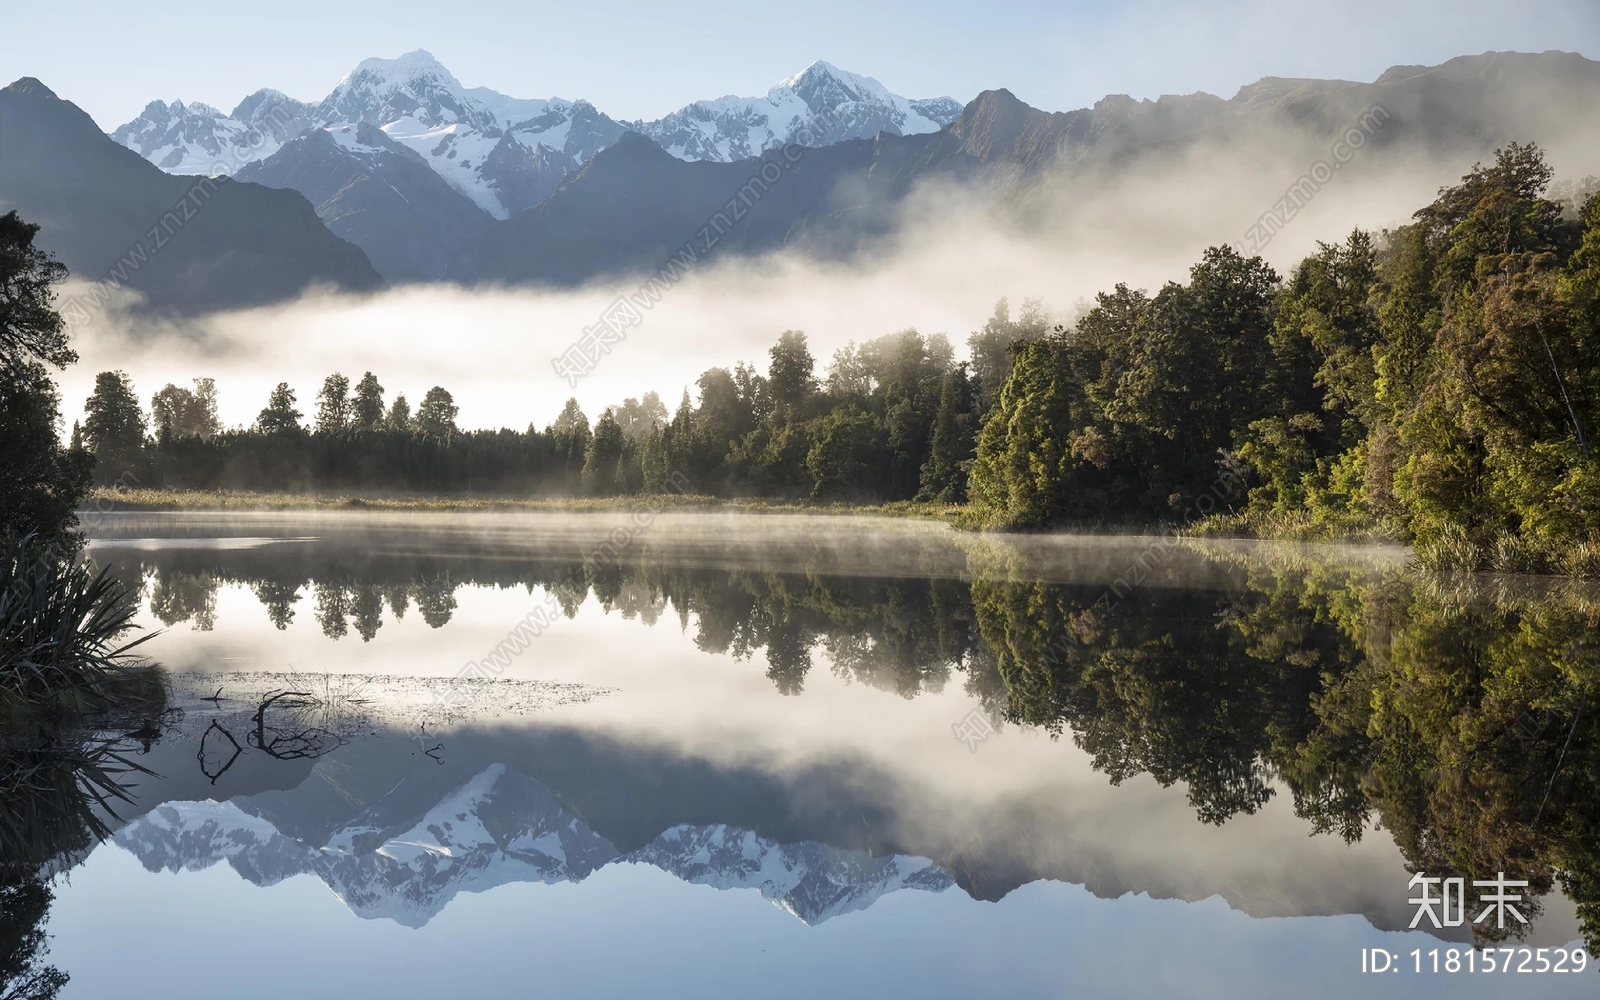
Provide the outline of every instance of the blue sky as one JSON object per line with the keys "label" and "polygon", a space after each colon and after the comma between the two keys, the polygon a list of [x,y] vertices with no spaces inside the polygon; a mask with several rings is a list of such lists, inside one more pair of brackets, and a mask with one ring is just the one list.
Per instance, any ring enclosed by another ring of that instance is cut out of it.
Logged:
{"label": "blue sky", "polygon": [[1600,58],[1600,4],[1593,0],[1401,0],[1337,2],[1238,0],[1203,5],[1157,0],[1123,4],[1092,2],[846,2],[842,0],[705,2],[531,3],[513,0],[443,3],[438,0],[281,0],[268,4],[209,5],[79,0],[71,3],[7,4],[0,40],[0,78],[38,77],[110,128],[134,116],[151,98],[198,100],[228,109],[250,91],[269,85],[304,100],[321,98],[358,60],[426,47],[468,86],[488,86],[519,97],[585,97],[616,118],[657,117],[695,99],[758,93],[818,58],[873,76],[904,96],[971,96],[1002,85],[1041,109],[1069,110],[1113,92],[1142,97],[1205,90],[1225,96],[1262,75],[1371,79],[1393,63],[1429,63],[1489,49],[1562,49]]}

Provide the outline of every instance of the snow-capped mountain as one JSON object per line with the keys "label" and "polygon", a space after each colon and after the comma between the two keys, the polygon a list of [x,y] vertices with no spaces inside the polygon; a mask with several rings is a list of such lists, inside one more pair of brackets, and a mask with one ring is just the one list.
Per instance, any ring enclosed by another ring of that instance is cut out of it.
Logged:
{"label": "snow-capped mountain", "polygon": [[851,73],[820,60],[771,88],[765,97],[728,97],[694,103],[657,121],[631,123],[631,127],[648,136],[679,159],[726,162],[758,156],[761,152],[794,142],[813,147],[873,136],[881,132],[902,136],[936,131],[958,118],[962,105],[948,97],[914,101],[892,94],[875,79]]}
{"label": "snow-capped mountain", "polygon": [[[361,247],[377,270],[391,283],[436,280],[460,246],[492,224],[492,218],[472,200],[441,178],[422,155],[392,138],[377,126],[364,122],[307,130],[283,144],[271,157],[243,166],[234,176],[270,187],[295,189],[308,198],[320,219],[333,233]],[[514,184],[537,184],[541,175],[536,168],[500,172],[494,177],[511,176]]]}
{"label": "snow-capped mountain", "polygon": [[599,868],[612,863],[651,864],[688,881],[724,889],[751,888],[810,925],[866,907],[883,895],[903,888],[939,892],[955,883],[947,872],[925,859],[902,856],[877,857],[815,843],[781,845],[746,830],[725,826],[675,826],[639,850],[622,854],[537,782],[500,764],[490,765],[418,816],[405,782],[340,827],[320,845],[304,843],[282,833],[272,822],[229,801],[167,802],[119,831],[113,839],[153,871],[201,870],[223,861],[256,885],[271,885],[296,874],[315,873],[358,917],[391,919],[418,928],[440,912],[459,891],[478,892],[507,883],[580,881]]}
{"label": "snow-capped mountain", "polygon": [[307,128],[333,129],[368,123],[417,153],[449,184],[495,218],[504,219],[542,200],[560,181],[630,129],[643,132],[680,159],[727,161],[749,157],[793,140],[817,147],[885,131],[899,135],[936,131],[957,117],[961,106],[951,99],[911,100],[891,94],[875,80],[844,71],[820,61],[773,87],[765,97],[700,101],[657,121],[621,124],[583,100],[513,98],[486,88],[466,88],[428,52],[420,50],[396,58],[364,60],[315,105],[302,104],[274,91],[259,91],[227,115],[204,104],[151,102],[140,117],[114,130],[112,137],[172,173],[232,173],[245,164],[267,159]]}
{"label": "snow-capped mountain", "polygon": [[264,159],[311,124],[313,108],[274,90],[262,89],[244,99],[229,115],[203,103],[152,101],[137,118],[110,133],[116,141],[136,151],[162,169],[175,174],[233,174],[244,164]]}
{"label": "snow-capped mountain", "polygon": [[341,124],[368,122],[424,157],[438,174],[491,215],[502,219],[542,199],[571,171],[617,139],[625,129],[584,101],[515,99],[484,88],[467,89],[428,53],[420,50],[393,60],[368,59],[341,80],[318,107],[315,116],[322,128],[335,128]]}
{"label": "snow-capped mountain", "polygon": [[[425,50],[418,50],[394,59],[366,59],[340,80],[315,111],[320,123],[363,122],[383,126],[409,118],[429,128],[457,124],[479,130],[493,129],[497,123],[492,111],[465,94],[458,80]],[[543,102],[533,102],[542,110]]]}
{"label": "snow-capped mountain", "polygon": [[415,152],[447,183],[493,217],[504,219],[547,195],[566,175],[621,136],[625,128],[583,101],[517,99],[486,88],[466,88],[428,52],[419,50],[394,59],[367,59],[340,80],[320,103],[305,105],[272,91],[258,91],[228,115],[206,105],[152,102],[140,117],[116,129],[111,136],[172,173],[234,173],[246,164],[267,160],[308,128],[353,134],[353,127],[364,123],[381,129],[387,136]]}

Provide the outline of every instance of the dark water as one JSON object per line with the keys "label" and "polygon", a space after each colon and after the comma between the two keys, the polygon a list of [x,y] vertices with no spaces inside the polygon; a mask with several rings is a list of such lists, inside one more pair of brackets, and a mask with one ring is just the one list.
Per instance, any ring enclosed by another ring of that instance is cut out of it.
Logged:
{"label": "dark water", "polygon": [[[65,997],[798,996],[1593,996],[1596,975],[1512,970],[1467,972],[1467,948],[1529,948],[1528,969],[1565,962],[1600,929],[1600,821],[1593,712],[1600,596],[1581,586],[1504,578],[1436,578],[1409,568],[1402,551],[1046,537],[992,540],[918,522],[796,517],[503,515],[459,516],[121,515],[97,524],[91,554],[141,591],[149,654],[170,670],[174,707],[137,761],[149,770],[100,843],[68,844],[49,909],[50,963],[72,976]],[[1409,930],[1412,872],[1464,879],[1469,910],[1460,926]],[[1527,880],[1507,932],[1477,922],[1479,879]],[[1372,948],[1395,954],[1398,973],[1363,973]]]}

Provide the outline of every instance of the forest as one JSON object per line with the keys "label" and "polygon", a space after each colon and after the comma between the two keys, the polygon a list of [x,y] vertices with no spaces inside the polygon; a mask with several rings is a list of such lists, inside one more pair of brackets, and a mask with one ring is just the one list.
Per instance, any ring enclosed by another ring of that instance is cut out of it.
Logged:
{"label": "forest", "polygon": [[802,331],[784,331],[769,351],[765,373],[746,363],[706,371],[672,409],[655,392],[608,407],[592,421],[573,399],[544,429],[459,430],[452,394],[434,386],[413,409],[403,395],[388,401],[377,375],[330,375],[312,401],[280,383],[250,428],[219,427],[214,382],[161,388],[146,411],[125,373],[100,372],[68,454],[93,456],[95,481],[182,490],[334,491],[541,496],[662,494],[671,475],[703,495],[868,503],[914,501],[961,506],[959,523],[989,529],[1180,527],[1203,533],[1312,538],[1386,538],[1410,543],[1434,567],[1591,575],[1600,572],[1600,472],[1588,441],[1600,419],[1600,205],[1593,180],[1553,193],[1553,173],[1538,146],[1510,144],[1392,231],[1351,233],[1303,260],[1287,277],[1227,247],[1208,248],[1187,278],[1151,292],[1121,285],[1101,294],[1069,324],[1052,325],[1040,302],[1029,300],[1014,317],[1003,299],[959,361],[947,336],[906,330],[840,349],[821,373]]}

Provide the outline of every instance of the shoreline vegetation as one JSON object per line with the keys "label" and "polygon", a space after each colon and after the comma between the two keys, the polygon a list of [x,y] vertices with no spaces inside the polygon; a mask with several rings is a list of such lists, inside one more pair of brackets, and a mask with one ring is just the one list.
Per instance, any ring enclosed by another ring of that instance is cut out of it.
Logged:
{"label": "shoreline vegetation", "polygon": [[1060,524],[1047,527],[998,529],[986,526],[972,505],[917,501],[884,502],[875,504],[774,498],[731,498],[702,494],[635,494],[601,497],[542,497],[361,493],[304,493],[216,490],[121,489],[99,486],[90,491],[80,514],[274,512],[471,513],[593,513],[638,511],[897,518],[943,522],[963,531],[1001,535],[1044,533],[1089,536],[1145,536],[1204,541],[1249,540],[1346,546],[1405,544],[1377,530],[1356,530],[1334,535],[1302,519],[1254,523],[1237,515],[1215,514],[1188,524],[1102,521]]}
{"label": "shoreline vegetation", "polygon": [[916,501],[885,502],[876,504],[755,497],[720,497],[708,494],[640,493],[611,496],[577,496],[451,495],[367,492],[307,493],[231,490],[157,489],[96,487],[90,491],[79,513],[150,512],[181,512],[330,510],[404,512],[544,511],[559,512],[633,511],[642,509],[794,514],[799,513],[832,516],[893,516],[956,522],[968,508],[963,505]]}

